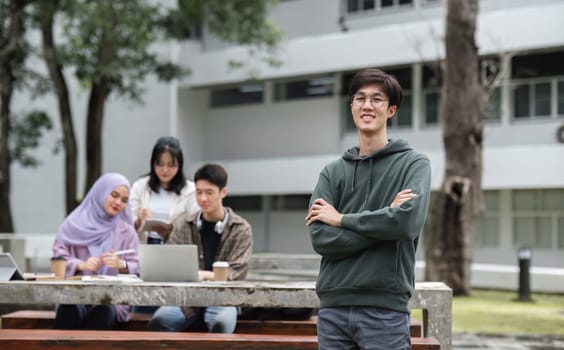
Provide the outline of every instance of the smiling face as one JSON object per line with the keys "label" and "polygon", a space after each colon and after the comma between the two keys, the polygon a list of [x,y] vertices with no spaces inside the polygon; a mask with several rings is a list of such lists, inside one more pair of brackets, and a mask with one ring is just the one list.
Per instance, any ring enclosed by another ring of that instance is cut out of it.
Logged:
{"label": "smiling face", "polygon": [[391,118],[397,110],[397,105],[390,106],[388,97],[383,91],[380,85],[376,84],[369,84],[361,87],[352,98],[350,105],[354,123],[359,131],[365,133],[376,133],[384,131],[386,127],[387,120]]}
{"label": "smiling face", "polygon": [[106,198],[104,205],[104,210],[108,215],[112,217],[118,214],[123,211],[126,207],[128,202],[129,191],[126,186],[119,186],[112,191]]}

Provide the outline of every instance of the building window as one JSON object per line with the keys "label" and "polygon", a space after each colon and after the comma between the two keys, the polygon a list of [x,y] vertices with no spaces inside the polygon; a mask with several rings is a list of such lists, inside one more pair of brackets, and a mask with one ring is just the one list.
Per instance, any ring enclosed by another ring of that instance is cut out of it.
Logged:
{"label": "building window", "polygon": [[564,218],[564,201],[562,201],[564,194],[564,189],[551,189],[549,190],[512,190],[513,229],[513,242],[515,247],[529,246],[533,248],[550,250],[555,249],[562,249],[561,245],[562,233],[562,225]]}
{"label": "building window", "polygon": [[475,244],[477,248],[495,248],[499,247],[500,239],[500,191],[494,190],[489,191],[484,191],[484,202],[486,210],[483,215],[477,223],[476,227]]}
{"label": "building window", "polygon": [[559,218],[558,223],[558,241],[557,245],[559,250],[564,250],[564,218]]}
{"label": "building window", "polygon": [[403,101],[399,109],[394,117],[388,120],[388,127],[393,128],[410,128],[412,125],[412,117],[413,113],[412,102],[412,96],[410,91],[404,91]]}
{"label": "building window", "polygon": [[558,101],[558,108],[557,106],[559,116],[564,116],[564,78],[563,78],[559,81],[558,82],[558,91],[557,95]]}
{"label": "building window", "polygon": [[334,76],[323,76],[314,78],[289,82],[283,82],[275,83],[274,88],[274,97],[275,101],[281,101],[328,96],[332,96],[335,92],[336,82]]}
{"label": "building window", "polygon": [[440,65],[436,64],[428,64],[423,67],[423,80],[422,84],[423,90],[423,94],[424,126],[435,126],[440,124],[442,111],[441,110],[441,89],[442,81]]}
{"label": "building window", "polygon": [[484,111],[483,116],[484,121],[489,122],[499,122],[501,119],[501,88],[496,88],[493,92],[489,98],[488,103]]}
{"label": "building window", "polygon": [[385,10],[392,9],[397,9],[407,7],[413,7],[413,0],[347,0],[346,5],[347,13],[368,12],[372,12]]}
{"label": "building window", "polygon": [[311,195],[309,194],[305,195],[303,194],[294,194],[290,195],[278,195],[272,196],[272,210],[279,211],[293,211],[297,210],[306,212],[308,209],[309,202]]}
{"label": "building window", "polygon": [[[555,117],[564,114],[564,92],[562,92],[562,86],[564,79],[564,67],[561,63],[564,59],[564,51],[559,52],[539,53],[520,56],[513,58],[512,65],[512,72],[513,88],[512,101],[514,118],[518,120],[531,119],[542,119]],[[557,101],[553,101],[556,97]]]}
{"label": "building window", "polygon": [[225,206],[230,207],[236,211],[262,211],[262,196],[228,196],[223,199],[223,203]]}
{"label": "building window", "polygon": [[257,83],[255,84],[247,84],[229,88],[215,89],[211,91],[211,96],[210,103],[211,107],[219,107],[239,105],[250,104],[257,104],[263,102],[264,88],[262,83]]}

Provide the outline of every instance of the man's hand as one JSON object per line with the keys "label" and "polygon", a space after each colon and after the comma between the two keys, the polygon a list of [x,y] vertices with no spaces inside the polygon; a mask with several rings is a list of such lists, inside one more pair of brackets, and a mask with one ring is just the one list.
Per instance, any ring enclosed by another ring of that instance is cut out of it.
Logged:
{"label": "man's hand", "polygon": [[319,221],[331,226],[337,227],[341,227],[341,222],[343,215],[340,213],[331,205],[322,198],[317,198],[314,202],[309,211],[305,219],[306,221],[306,225],[309,225],[316,221]]}
{"label": "man's hand", "polygon": [[198,270],[198,274],[200,282],[201,281],[212,281],[215,279],[215,275],[212,271],[202,270]]}
{"label": "man's hand", "polygon": [[398,193],[395,197],[393,201],[390,205],[391,208],[398,206],[412,198],[416,196],[414,192],[413,194],[411,189],[406,189],[399,192]]}

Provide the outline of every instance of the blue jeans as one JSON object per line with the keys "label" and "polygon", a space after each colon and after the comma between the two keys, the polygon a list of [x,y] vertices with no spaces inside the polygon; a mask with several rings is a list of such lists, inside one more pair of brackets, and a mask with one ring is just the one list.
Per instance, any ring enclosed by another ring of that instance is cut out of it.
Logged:
{"label": "blue jeans", "polygon": [[354,307],[341,307],[323,308],[319,310],[317,327],[319,350],[354,350],[409,350],[411,346],[409,327],[409,314],[375,307],[352,306]]}
{"label": "blue jeans", "polygon": [[111,305],[57,305],[56,310],[55,329],[81,329],[104,330],[110,330],[117,324],[117,316],[115,306]]}
{"label": "blue jeans", "polygon": [[[154,314],[148,326],[149,331],[167,331],[176,332],[188,330],[190,327],[201,319],[201,315],[196,315],[189,318],[186,317],[179,306],[161,306]],[[233,333],[235,329],[237,320],[237,310],[235,306],[221,307],[211,306],[206,308],[203,314],[203,319],[209,332],[220,333]]]}

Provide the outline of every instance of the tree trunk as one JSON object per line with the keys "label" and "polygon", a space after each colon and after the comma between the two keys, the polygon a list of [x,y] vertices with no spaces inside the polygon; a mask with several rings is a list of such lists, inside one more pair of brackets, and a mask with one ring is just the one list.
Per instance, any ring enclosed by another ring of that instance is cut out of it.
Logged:
{"label": "tree trunk", "polygon": [[67,215],[77,206],[77,147],[69,96],[68,87],[63,72],[62,66],[57,57],[53,35],[53,27],[54,15],[57,9],[59,2],[55,0],[42,2],[41,28],[43,44],[43,54],[48,68],[49,74],[54,86],[57,97],[61,124],[63,132],[63,139],[65,154],[65,203]]}
{"label": "tree trunk", "polygon": [[6,60],[2,59],[0,63],[0,233],[11,233],[14,231],[11,211],[10,198],[10,184],[11,180],[10,169],[10,154],[8,138],[10,126],[10,104],[13,91],[13,76],[10,69],[10,65]]}
{"label": "tree trunk", "polygon": [[109,88],[110,85],[108,79],[102,78],[99,81],[94,83],[91,90],[89,99],[87,115],[87,126],[86,133],[87,137],[86,152],[86,164],[87,168],[84,192],[86,194],[92,185],[101,174],[102,156],[102,127],[105,103],[110,91]]}
{"label": "tree trunk", "polygon": [[455,295],[467,295],[470,291],[470,270],[475,222],[482,210],[481,176],[482,172],[482,139],[483,127],[482,122],[483,100],[485,92],[479,81],[478,55],[474,37],[478,10],[478,0],[448,0],[446,14],[446,62],[442,95],[443,117],[443,138],[446,160],[443,184],[431,203],[430,217],[425,229],[426,265],[425,276],[427,280],[440,280],[445,282],[452,288]]}
{"label": "tree trunk", "polygon": [[11,0],[9,6],[9,19],[5,18],[1,18],[3,28],[0,39],[0,232],[11,233],[14,231],[10,202],[11,180],[10,168],[11,158],[9,146],[9,137],[11,110],[10,106],[14,88],[13,61],[15,52],[21,43],[24,30],[24,9],[31,0]]}

